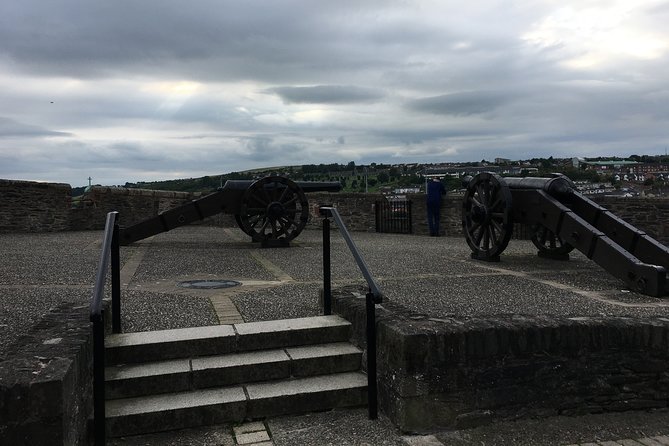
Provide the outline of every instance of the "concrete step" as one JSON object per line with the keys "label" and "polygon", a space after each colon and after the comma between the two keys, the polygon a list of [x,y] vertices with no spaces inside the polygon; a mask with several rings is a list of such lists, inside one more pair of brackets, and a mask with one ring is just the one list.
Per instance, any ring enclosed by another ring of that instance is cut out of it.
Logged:
{"label": "concrete step", "polygon": [[212,387],[230,386],[234,384],[311,376],[360,370],[362,351],[349,343],[332,343],[328,344],[300,346],[278,349],[255,351],[145,363],[122,364],[105,368],[107,399],[125,398],[137,396],[202,389]]}
{"label": "concrete step", "polygon": [[111,400],[106,403],[106,426],[108,435],[112,437],[185,428],[210,424],[233,422],[240,422],[244,420],[272,416],[363,405],[367,403],[367,376],[359,372],[344,373],[260,383],[158,395]]}
{"label": "concrete step", "polygon": [[304,345],[348,341],[352,324],[338,316],[319,316],[316,317],[224,325],[144,332],[113,334],[106,337],[106,346],[105,350],[107,364],[133,363],[212,355]]}

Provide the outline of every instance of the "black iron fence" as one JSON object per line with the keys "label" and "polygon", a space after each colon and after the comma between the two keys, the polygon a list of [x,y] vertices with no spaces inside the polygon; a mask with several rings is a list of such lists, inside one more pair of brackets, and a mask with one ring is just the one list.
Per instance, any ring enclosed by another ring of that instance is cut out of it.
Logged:
{"label": "black iron fence", "polygon": [[409,200],[377,200],[375,206],[376,232],[383,233],[393,233],[412,234],[412,202]]}

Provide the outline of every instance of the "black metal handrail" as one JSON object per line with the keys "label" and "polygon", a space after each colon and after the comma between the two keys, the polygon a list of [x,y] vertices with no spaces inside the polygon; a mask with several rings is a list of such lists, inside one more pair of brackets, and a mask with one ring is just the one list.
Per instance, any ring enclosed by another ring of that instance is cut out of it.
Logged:
{"label": "black metal handrail", "polygon": [[93,387],[94,409],[94,439],[96,445],[104,445],[106,441],[105,426],[105,377],[104,373],[105,367],[105,335],[104,310],[102,305],[107,273],[111,261],[112,314],[112,331],[118,334],[121,330],[120,317],[120,262],[118,212],[113,211],[107,214],[102,246],[95,283],[90,306],[90,320],[93,325]]}
{"label": "black metal handrail", "polygon": [[366,296],[366,332],[367,354],[368,402],[369,419],[378,419],[377,375],[376,334],[376,305],[383,302],[383,293],[371,274],[365,261],[350,235],[336,208],[328,206],[320,206],[320,213],[323,217],[323,269],[324,273],[323,302],[324,314],[331,315],[331,272],[330,249],[330,216],[334,219],[368,286],[368,292]]}

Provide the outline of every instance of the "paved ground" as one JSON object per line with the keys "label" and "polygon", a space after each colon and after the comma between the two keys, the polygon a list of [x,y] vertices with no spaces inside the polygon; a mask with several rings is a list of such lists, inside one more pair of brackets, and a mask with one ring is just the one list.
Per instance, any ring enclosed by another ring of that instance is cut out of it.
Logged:
{"label": "paved ground", "polygon": [[[122,248],[123,330],[136,331],[307,316],[318,314],[317,294],[322,284],[320,231],[304,231],[290,249],[261,249],[237,229],[186,227]],[[568,263],[539,259],[531,242],[512,240],[499,263],[485,263],[469,260],[469,250],[463,239],[356,233],[352,234],[389,299],[411,310],[435,318],[454,316],[478,316],[508,314],[578,316],[624,315],[669,317],[669,302],[625,291],[624,284],[576,252]],[[569,418],[564,417],[503,423],[465,431],[437,432],[429,436],[401,436],[385,418],[371,423],[363,410],[349,410],[275,419],[245,427],[221,426],[117,441],[113,444],[204,444],[208,445],[261,444],[290,445],[513,445],[576,444],[621,440],[607,444],[647,444],[669,444],[669,412],[630,413]],[[20,336],[53,307],[68,300],[87,306],[99,255],[101,231],[51,234],[0,234],[0,360],[20,344]],[[332,237],[333,285],[362,282],[360,275],[340,236],[335,231]],[[180,287],[180,281],[223,279],[241,282],[240,286],[223,290],[197,290]]]}

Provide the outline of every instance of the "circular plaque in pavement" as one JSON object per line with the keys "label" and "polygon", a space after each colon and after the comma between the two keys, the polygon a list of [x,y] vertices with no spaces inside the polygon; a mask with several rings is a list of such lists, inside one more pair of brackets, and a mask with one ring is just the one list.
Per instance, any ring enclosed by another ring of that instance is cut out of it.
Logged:
{"label": "circular plaque in pavement", "polygon": [[179,287],[194,289],[216,289],[229,288],[241,285],[241,283],[233,280],[221,279],[214,279],[210,280],[194,280],[182,281],[178,283]]}

